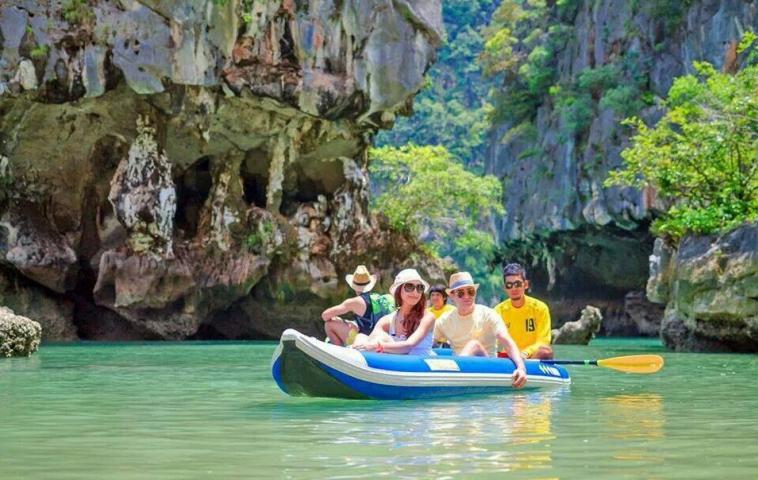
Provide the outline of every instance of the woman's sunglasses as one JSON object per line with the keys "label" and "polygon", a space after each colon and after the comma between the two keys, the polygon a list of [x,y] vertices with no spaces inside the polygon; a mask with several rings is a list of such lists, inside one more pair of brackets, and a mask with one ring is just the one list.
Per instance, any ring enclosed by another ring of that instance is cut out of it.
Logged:
{"label": "woman's sunglasses", "polygon": [[465,289],[459,289],[454,292],[453,292],[458,298],[462,298],[466,295],[473,297],[476,295],[476,289],[474,288],[467,288]]}
{"label": "woman's sunglasses", "polygon": [[522,281],[516,281],[512,282],[505,282],[505,288],[508,289],[516,288],[520,288],[524,285]]}
{"label": "woman's sunglasses", "polygon": [[414,291],[415,290],[419,293],[423,293],[425,289],[424,285],[422,284],[417,284],[407,283],[403,285],[403,289],[406,293],[410,293]]}

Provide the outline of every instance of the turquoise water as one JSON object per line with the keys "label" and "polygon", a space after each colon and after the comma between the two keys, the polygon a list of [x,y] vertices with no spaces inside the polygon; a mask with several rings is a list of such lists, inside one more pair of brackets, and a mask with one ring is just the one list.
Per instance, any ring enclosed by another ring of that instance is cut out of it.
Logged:
{"label": "turquoise water", "polygon": [[751,478],[758,476],[758,356],[687,354],[670,353],[648,340],[598,340],[588,347],[556,346],[560,358],[596,358],[651,352],[663,354],[667,366],[655,375],[630,375],[596,367],[572,367],[573,384],[564,390],[458,398],[441,401],[348,401],[288,397],[279,391],[268,372],[274,343],[170,343],[46,345],[31,358],[0,359],[0,479],[114,479],[263,478],[495,478],[580,478],[634,479]]}

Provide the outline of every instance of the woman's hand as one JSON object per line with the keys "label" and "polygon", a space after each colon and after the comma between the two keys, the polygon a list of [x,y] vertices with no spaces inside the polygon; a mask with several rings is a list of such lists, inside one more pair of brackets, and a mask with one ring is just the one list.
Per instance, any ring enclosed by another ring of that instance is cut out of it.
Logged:
{"label": "woman's hand", "polygon": [[357,350],[366,351],[376,351],[376,350],[378,346],[378,342],[373,341],[369,341],[355,346],[353,347]]}

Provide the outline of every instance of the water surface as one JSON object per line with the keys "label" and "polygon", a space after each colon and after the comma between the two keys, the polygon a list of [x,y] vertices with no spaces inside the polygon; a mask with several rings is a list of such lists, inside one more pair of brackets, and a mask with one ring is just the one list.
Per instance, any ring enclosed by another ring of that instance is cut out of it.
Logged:
{"label": "water surface", "polygon": [[669,353],[650,340],[601,339],[586,347],[556,346],[560,358],[582,359],[651,352],[662,354],[668,364],[655,375],[631,375],[597,367],[570,367],[574,384],[561,390],[423,401],[350,401],[288,397],[277,389],[268,369],[274,343],[145,343],[46,345],[31,358],[0,359],[0,478],[113,479],[260,478],[494,478],[565,478],[624,479],[757,478],[758,470],[758,356]]}

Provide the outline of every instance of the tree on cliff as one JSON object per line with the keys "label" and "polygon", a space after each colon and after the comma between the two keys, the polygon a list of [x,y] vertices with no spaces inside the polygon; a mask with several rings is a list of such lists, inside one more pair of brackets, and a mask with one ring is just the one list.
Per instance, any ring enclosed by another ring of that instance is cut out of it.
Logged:
{"label": "tree on cliff", "polygon": [[487,299],[498,291],[499,275],[490,273],[488,267],[494,253],[495,243],[492,234],[481,229],[483,219],[494,213],[503,214],[502,199],[502,186],[498,179],[489,175],[479,176],[467,170],[443,146],[418,146],[411,144],[400,147],[380,147],[371,150],[370,176],[373,184],[387,188],[372,197],[373,208],[386,215],[392,227],[422,239],[433,254],[452,257],[462,269],[470,271],[482,285],[482,296]]}
{"label": "tree on cliff", "polygon": [[480,30],[488,24],[499,0],[445,0],[442,5],[443,18],[448,40],[438,52],[438,58],[427,74],[425,87],[414,100],[412,116],[398,118],[393,129],[379,132],[376,145],[398,146],[410,143],[421,145],[443,145],[466,166],[482,170],[489,126],[489,118],[492,108],[486,99],[491,84],[483,78],[482,69],[477,60],[482,51],[484,41]]}
{"label": "tree on cliff", "polygon": [[666,115],[652,128],[635,116],[625,122],[638,130],[630,147],[622,152],[626,168],[611,172],[605,184],[655,188],[662,197],[670,201],[671,207],[653,223],[653,233],[676,240],[688,233],[703,234],[731,229],[746,221],[758,219],[758,66],[749,66],[733,74],[719,72],[709,63],[694,63],[697,75],[682,76],[676,79],[668,94]]}

